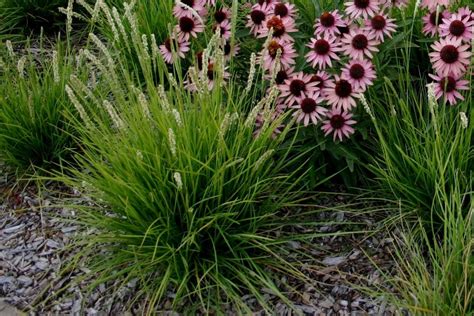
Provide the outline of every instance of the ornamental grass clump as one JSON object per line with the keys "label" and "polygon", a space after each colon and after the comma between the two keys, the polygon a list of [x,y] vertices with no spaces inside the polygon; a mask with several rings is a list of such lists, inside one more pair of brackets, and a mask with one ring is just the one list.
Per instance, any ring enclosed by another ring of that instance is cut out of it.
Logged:
{"label": "ornamental grass clump", "polygon": [[67,53],[59,42],[53,50],[40,47],[37,53],[29,52],[28,46],[19,51],[15,51],[10,41],[0,47],[2,51],[0,66],[0,158],[20,175],[40,169],[53,169],[58,167],[62,160],[67,159],[71,150],[75,145],[73,128],[67,121],[68,114],[75,112],[73,106],[66,94],[64,87],[70,76],[76,69],[74,57]]}
{"label": "ornamental grass clump", "polygon": [[[138,59],[142,61],[143,88],[134,87],[134,78],[127,68],[116,61],[126,62],[126,54],[117,56],[114,62],[107,62],[110,51],[103,46],[104,60],[84,50],[84,62],[100,69],[97,79],[111,91],[101,95],[73,76],[65,88],[79,112],[75,124],[80,131],[84,152],[77,155],[78,168],[69,169],[74,177],[62,179],[67,183],[81,190],[100,204],[80,211],[81,220],[96,231],[95,235],[86,237],[78,262],[85,262],[92,273],[94,287],[110,279],[138,280],[138,289],[133,300],[144,300],[146,314],[154,314],[172,292],[173,309],[193,314],[197,308],[206,313],[222,311],[222,304],[229,303],[240,313],[251,312],[241,297],[250,293],[265,310],[272,311],[260,292],[265,287],[291,305],[273,281],[275,273],[282,273],[295,278],[303,278],[297,267],[286,260],[288,236],[284,230],[299,213],[282,216],[284,208],[298,202],[304,191],[300,177],[306,173],[305,163],[288,173],[289,167],[305,153],[290,156],[291,138],[286,137],[291,125],[279,133],[274,133],[282,120],[263,123],[257,135],[253,129],[259,111],[244,114],[240,109],[252,106],[258,110],[265,109],[264,118],[271,116],[276,96],[274,92],[263,98],[252,97],[263,92],[244,92],[226,74],[222,43],[213,36],[203,58],[203,65],[214,65],[193,70],[187,79],[162,71],[167,67],[160,54],[151,58],[143,41],[132,35]],[[160,73],[164,76],[156,83],[152,73]],[[100,49],[101,42],[91,33],[91,38]],[[184,88],[193,84],[193,93]],[[281,149],[283,139],[290,144]],[[105,251],[97,255],[97,246]],[[161,71],[151,71],[155,64]]]}

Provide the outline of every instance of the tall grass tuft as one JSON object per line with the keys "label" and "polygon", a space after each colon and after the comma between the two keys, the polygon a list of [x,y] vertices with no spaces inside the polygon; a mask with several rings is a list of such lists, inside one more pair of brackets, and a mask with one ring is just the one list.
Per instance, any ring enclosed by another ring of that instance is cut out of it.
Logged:
{"label": "tall grass tuft", "polygon": [[[473,218],[474,206],[472,198],[472,192],[466,195],[459,193],[456,182],[452,183],[455,188],[451,194],[439,192],[435,198],[436,202],[443,208],[442,216],[443,216],[444,229],[442,233],[435,236],[422,225],[415,225],[415,229],[405,234],[398,241],[399,249],[396,256],[399,267],[397,277],[392,281],[399,291],[399,296],[392,298],[395,303],[415,314],[426,315],[472,315],[474,311],[474,259]],[[467,203],[470,210],[466,215],[464,210]]]}
{"label": "tall grass tuft", "polygon": [[[472,122],[474,115],[472,90],[467,96],[465,100],[455,107],[439,104],[428,95],[427,88],[402,76],[396,81],[385,80],[383,98],[371,98],[370,106],[374,116],[373,120],[376,130],[376,152],[379,153],[370,169],[376,176],[383,189],[394,194],[395,198],[402,201],[404,209],[415,212],[425,223],[435,230],[442,226],[443,220],[444,205],[436,202],[435,198],[439,191],[449,196],[454,190],[454,183],[457,183],[460,194],[467,194],[472,189],[474,182],[474,149],[472,145],[474,140],[474,126]],[[469,210],[467,204],[462,207],[464,217]]]}
{"label": "tall grass tuft", "polygon": [[[214,61],[212,70],[192,71],[183,79],[178,71],[175,76],[169,74],[161,56],[151,54],[138,33],[132,32],[128,46],[139,61],[140,69],[136,72],[126,65],[128,53],[117,53],[113,60],[110,50],[94,35],[89,36],[101,52],[100,58],[86,50],[84,56],[87,63],[100,71],[97,78],[107,92],[102,94],[88,88],[85,82],[72,77],[66,88],[71,98],[81,111],[75,125],[80,130],[84,152],[77,155],[78,168],[70,168],[73,178],[61,179],[75,187],[80,188],[101,205],[82,209],[81,218],[90,228],[96,228],[97,234],[86,238],[77,262],[86,262],[94,278],[93,287],[110,279],[139,280],[139,289],[134,296],[135,300],[145,299],[147,315],[155,313],[169,292],[173,293],[173,308],[193,314],[197,308],[206,313],[222,313],[222,304],[231,303],[239,314],[252,312],[242,299],[243,294],[252,294],[265,310],[271,311],[261,292],[261,288],[267,288],[289,304],[284,294],[273,281],[275,273],[284,273],[296,278],[304,278],[296,266],[285,260],[288,239],[297,240],[300,235],[290,237],[281,230],[290,224],[281,218],[281,211],[299,201],[304,193],[299,181],[306,173],[304,162],[291,172],[286,172],[305,153],[293,154],[290,146],[280,147],[282,142],[295,142],[285,138],[291,126],[276,138],[272,135],[283,119],[265,124],[257,136],[254,130],[256,117],[261,108],[270,117],[276,96],[274,92],[262,98],[253,97],[265,92],[245,91],[232,81],[224,82],[224,62],[221,45],[215,36],[208,46],[209,59]],[[183,87],[192,79],[197,91],[191,93]],[[141,74],[141,87],[136,86],[136,73]],[[254,107],[250,114],[244,114],[242,109]],[[213,88],[209,90],[208,80],[213,80]],[[105,250],[97,256],[97,247]],[[129,14],[129,22],[135,23]]]}
{"label": "tall grass tuft", "polygon": [[59,42],[53,50],[40,48],[30,50],[27,45],[24,50],[16,52],[11,49],[11,44],[1,46],[3,59],[0,68],[0,157],[6,164],[15,169],[21,174],[32,171],[36,168],[55,168],[63,159],[67,159],[71,148],[75,146],[72,126],[66,121],[67,113],[76,113],[74,108],[66,94],[64,86],[75,69],[75,60]]}

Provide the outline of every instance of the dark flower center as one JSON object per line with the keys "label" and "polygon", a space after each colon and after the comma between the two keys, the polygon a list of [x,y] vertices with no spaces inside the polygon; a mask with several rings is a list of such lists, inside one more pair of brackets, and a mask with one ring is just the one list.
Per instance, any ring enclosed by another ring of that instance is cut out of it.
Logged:
{"label": "dark flower center", "polygon": [[203,66],[203,52],[198,52],[196,55],[196,59],[199,71],[200,70],[201,70]]}
{"label": "dark flower center", "polygon": [[449,29],[450,33],[455,36],[460,36],[464,33],[466,28],[463,22],[459,20],[456,20],[450,23]]}
{"label": "dark flower center", "polygon": [[442,12],[435,12],[437,11],[430,13],[430,22],[431,24],[436,26],[442,23],[442,19],[443,17]]}
{"label": "dark flower center", "polygon": [[259,10],[253,10],[250,14],[251,19],[253,23],[257,25],[261,25],[264,20],[265,20],[266,16],[264,12]]}
{"label": "dark flower center", "polygon": [[446,63],[450,64],[455,62],[458,60],[459,54],[459,53],[456,47],[452,45],[446,45],[441,49],[440,54],[441,59]]}
{"label": "dark flower center", "polygon": [[214,78],[214,73],[215,73],[214,69],[214,65],[211,63],[209,63],[208,67],[207,76],[209,80],[213,80]]}
{"label": "dark flower center", "polygon": [[319,55],[326,55],[330,50],[330,45],[327,41],[323,39],[318,39],[314,44],[313,50]]}
{"label": "dark flower center", "polygon": [[352,45],[355,49],[362,50],[367,48],[368,46],[368,41],[367,37],[363,34],[359,34],[355,36],[354,36],[352,40]]}
{"label": "dark flower center", "polygon": [[355,64],[351,66],[349,70],[350,76],[355,79],[359,79],[363,78],[365,74],[365,70],[363,66],[359,64]]}
{"label": "dark flower center", "polygon": [[289,13],[287,6],[283,3],[277,3],[275,6],[274,10],[274,14],[277,15],[279,15],[281,17],[286,17]]}
{"label": "dark flower center", "polygon": [[351,95],[352,91],[352,87],[350,83],[346,80],[342,79],[337,82],[336,81],[335,90],[336,95],[342,98],[345,98]]}
{"label": "dark flower center", "polygon": [[259,5],[262,5],[266,3],[267,4],[269,4],[273,1],[271,0],[258,0]]}
{"label": "dark flower center", "polygon": [[229,41],[227,41],[224,46],[223,48],[224,52],[224,53],[226,56],[230,54],[231,52],[231,45]]}
{"label": "dark flower center", "polygon": [[355,0],[354,3],[355,6],[360,9],[364,9],[368,7],[370,3],[370,0]]}
{"label": "dark flower center", "polygon": [[300,105],[302,112],[308,114],[314,112],[316,108],[317,104],[315,100],[311,98],[307,98],[303,99]]}
{"label": "dark flower center", "polygon": [[311,83],[317,82],[316,87],[320,88],[320,89],[324,87],[324,82],[323,78],[317,75],[313,75],[310,80]]}
{"label": "dark flower center", "polygon": [[283,33],[284,35],[286,30],[283,22],[279,17],[275,16],[273,16],[267,23],[267,28],[269,29],[273,28],[273,34],[275,37],[279,37],[283,35]]}
{"label": "dark flower center", "polygon": [[194,28],[195,24],[192,18],[186,17],[181,17],[179,21],[179,26],[182,32],[187,33],[191,32]]}
{"label": "dark flower center", "polygon": [[284,83],[284,81],[288,79],[288,74],[286,70],[281,70],[276,74],[275,81],[276,83],[280,85]]}
{"label": "dark flower center", "polygon": [[374,30],[382,30],[384,29],[386,25],[386,21],[384,17],[380,15],[375,15],[371,20],[371,25]]}
{"label": "dark flower center", "polygon": [[227,17],[227,14],[222,10],[217,10],[214,14],[215,21],[218,23],[222,23]]}
{"label": "dark flower center", "polygon": [[182,0],[180,1],[190,7],[193,7],[194,5],[194,0]]}
{"label": "dark flower center", "polygon": [[445,90],[444,91],[448,93],[454,91],[456,88],[456,81],[453,77],[449,76],[445,76],[447,77],[442,78],[440,82],[441,87]]}
{"label": "dark flower center", "polygon": [[342,128],[345,124],[346,121],[342,115],[336,114],[337,115],[333,115],[330,119],[330,123],[332,128],[337,130]]}
{"label": "dark flower center", "polygon": [[275,58],[276,58],[278,51],[279,48],[283,54],[283,46],[278,43],[277,41],[273,40],[269,43],[268,48],[269,55],[274,59]]}
{"label": "dark flower center", "polygon": [[329,12],[325,12],[321,15],[320,20],[320,22],[322,26],[326,27],[330,27],[334,25],[335,21],[335,20],[334,16],[330,13]]}
{"label": "dark flower center", "polygon": [[171,43],[171,39],[169,38],[167,38],[164,43],[165,48],[169,51],[171,52],[172,50]]}
{"label": "dark flower center", "polygon": [[291,81],[290,86],[290,92],[295,96],[299,97],[302,94],[300,93],[306,90],[306,85],[304,81],[297,79],[295,79]]}
{"label": "dark flower center", "polygon": [[339,30],[340,34],[341,38],[344,34],[348,34],[349,32],[349,27],[347,26],[337,26],[338,32]]}

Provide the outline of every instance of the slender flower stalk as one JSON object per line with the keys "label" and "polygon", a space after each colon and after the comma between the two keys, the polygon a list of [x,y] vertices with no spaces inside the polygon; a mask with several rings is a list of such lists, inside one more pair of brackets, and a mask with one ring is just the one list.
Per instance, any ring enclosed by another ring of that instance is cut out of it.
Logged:
{"label": "slender flower stalk", "polygon": [[177,154],[176,141],[176,140],[174,132],[172,128],[169,128],[168,131],[168,139],[171,153],[175,158]]}
{"label": "slender flower stalk", "polygon": [[120,117],[119,115],[112,104],[107,100],[104,100],[103,103],[104,106],[116,128],[121,130],[124,129],[125,125],[123,121]]}
{"label": "slender flower stalk", "polygon": [[171,108],[169,101],[163,86],[161,85],[159,85],[157,89],[158,89],[158,94],[160,98],[162,107],[165,112],[169,112]]}
{"label": "slender flower stalk", "polygon": [[178,172],[174,172],[173,175],[174,180],[176,184],[178,191],[181,191],[183,187],[183,184],[181,174]]}
{"label": "slender flower stalk", "polygon": [[60,82],[59,69],[58,53],[55,49],[52,54],[53,75],[53,79],[55,83],[59,83]]}
{"label": "slender flower stalk", "polygon": [[92,126],[91,122],[87,113],[82,105],[77,98],[73,91],[69,85],[66,85],[65,88],[67,94],[73,105],[77,111],[78,111],[79,115],[84,122],[87,128],[91,128]]}
{"label": "slender flower stalk", "polygon": [[460,115],[461,125],[463,129],[467,129],[469,122],[465,112],[460,112]]}
{"label": "slender flower stalk", "polygon": [[179,127],[182,127],[183,125],[183,124],[179,111],[175,110],[177,109],[172,109],[172,111],[171,111],[176,122]]}
{"label": "slender flower stalk", "polygon": [[20,78],[24,78],[24,70],[27,59],[27,56],[25,55],[18,60],[17,64],[17,68],[18,74]]}
{"label": "slender flower stalk", "polygon": [[6,44],[7,50],[10,57],[14,57],[15,55],[15,54],[12,43],[10,40],[7,40],[5,44]]}
{"label": "slender flower stalk", "polygon": [[245,89],[246,94],[247,93],[251,90],[253,81],[256,71],[256,55],[253,51],[250,58],[250,66],[249,75],[247,81],[247,85]]}

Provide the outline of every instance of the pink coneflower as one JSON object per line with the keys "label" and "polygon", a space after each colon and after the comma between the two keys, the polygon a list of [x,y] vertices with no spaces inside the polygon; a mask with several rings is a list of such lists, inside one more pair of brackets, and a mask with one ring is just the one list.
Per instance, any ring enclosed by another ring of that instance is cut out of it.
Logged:
{"label": "pink coneflower", "polygon": [[285,42],[274,39],[269,42],[268,46],[264,49],[263,54],[263,58],[264,62],[262,67],[267,70],[271,70],[275,65],[277,55],[279,50],[281,50],[280,63],[283,67],[288,67],[291,65],[295,64],[295,59],[298,55],[293,47],[293,43]]}
{"label": "pink coneflower", "polygon": [[374,16],[369,20],[366,20],[365,24],[366,28],[364,28],[375,35],[375,39],[383,43],[385,35],[391,38],[393,32],[395,32],[396,25],[393,22],[396,20],[389,18],[384,14],[378,14]]}
{"label": "pink coneflower", "polygon": [[[293,76],[294,71],[295,67],[293,66],[290,67],[286,66],[282,66],[280,70],[276,73],[275,78],[275,82],[279,87],[285,84],[285,81]],[[271,75],[273,74],[269,73],[265,75],[266,80],[271,80],[273,76]]]}
{"label": "pink coneflower", "polygon": [[451,105],[455,105],[458,99],[461,100],[465,100],[458,90],[469,90],[469,81],[465,80],[461,80],[461,77],[450,74],[446,76],[441,76],[430,74],[429,76],[436,81],[435,86],[435,95],[436,99],[440,99],[442,96]]}
{"label": "pink coneflower", "polygon": [[471,54],[469,44],[462,45],[461,39],[440,39],[431,46],[434,51],[429,54],[431,62],[436,72],[441,75],[447,75],[451,73],[457,76],[462,74],[466,71],[466,67],[469,65]]}
{"label": "pink coneflower", "polygon": [[425,35],[433,37],[438,31],[438,27],[442,22],[444,19],[449,18],[451,14],[446,10],[442,11],[438,11],[440,12],[434,11],[429,13],[422,18],[423,22],[423,27],[422,31]]}
{"label": "pink coneflower", "polygon": [[311,78],[310,82],[312,83],[316,83],[316,87],[319,89],[320,93],[320,94],[323,98],[325,95],[325,88],[327,88],[327,83],[330,79],[330,75],[327,72],[323,71],[320,70],[311,76]]}
{"label": "pink coneflower", "polygon": [[356,102],[354,98],[358,98],[361,91],[353,86],[349,80],[341,78],[336,75],[335,77],[335,81],[327,81],[327,88],[324,89],[324,96],[327,102],[335,108],[338,109],[342,108],[345,110],[349,110],[357,106]]}
{"label": "pink coneflower", "polygon": [[422,0],[421,4],[421,8],[422,7],[428,8],[431,12],[432,11],[436,10],[438,6],[442,6],[446,7],[449,6],[450,2],[450,0]]}
{"label": "pink coneflower", "polygon": [[464,19],[465,17],[469,17],[469,21],[470,21],[474,20],[474,12],[467,7],[463,7],[459,9],[458,10],[457,14],[462,18],[460,19]]}
{"label": "pink coneflower", "polygon": [[273,13],[275,16],[279,16],[281,18],[289,18],[294,19],[296,15],[297,11],[294,4],[278,2],[277,2],[273,4]]}
{"label": "pink coneflower", "polygon": [[355,29],[357,30],[352,30],[342,38],[342,49],[346,55],[350,56],[354,59],[363,59],[365,55],[370,58],[373,58],[372,52],[379,52],[378,48],[376,46],[380,43],[375,40],[375,34],[366,32],[362,29]]}
{"label": "pink coneflower", "polygon": [[365,19],[376,14],[379,10],[379,4],[378,0],[354,0],[345,3],[346,8],[345,10],[346,14],[350,16],[351,18],[355,19],[362,16]]}
{"label": "pink coneflower", "polygon": [[318,65],[320,69],[324,69],[328,66],[332,67],[332,60],[337,60],[341,59],[337,56],[336,52],[340,51],[339,41],[336,41],[336,37],[326,34],[322,37],[312,38],[310,43],[305,46],[311,48],[310,52],[305,55],[307,61],[312,64],[313,69]]}
{"label": "pink coneflower", "polygon": [[187,53],[190,49],[189,44],[190,43],[186,41],[174,40],[170,38],[169,38],[165,40],[164,44],[160,45],[159,48],[161,55],[162,55],[165,62],[170,64],[174,62],[175,60],[174,55],[174,51],[178,57],[183,58],[185,57],[185,53]]}
{"label": "pink coneflower", "polygon": [[272,15],[274,16],[269,16],[265,22],[266,28],[262,29],[257,37],[261,38],[263,37],[267,37],[271,29],[273,29],[273,38],[276,39],[287,42],[292,42],[295,40],[288,34],[290,33],[297,32],[297,28],[296,28],[294,20],[289,18],[282,18]]}
{"label": "pink coneflower", "polygon": [[196,38],[198,33],[200,33],[204,31],[204,26],[201,22],[200,20],[193,16],[184,16],[179,19],[177,27],[180,42],[181,41],[189,41],[190,37],[192,36]]}
{"label": "pink coneflower", "polygon": [[296,119],[297,123],[303,122],[305,128],[311,122],[316,126],[320,120],[321,121],[327,111],[327,109],[319,105],[325,100],[319,96],[319,92],[315,91],[311,93],[304,93],[301,97],[297,99],[297,103],[290,108],[297,109],[293,115]]}
{"label": "pink coneflower", "polygon": [[316,86],[318,84],[311,81],[311,75],[305,74],[303,72],[299,72],[294,74],[291,78],[285,80],[285,84],[280,86],[281,95],[279,96],[282,98],[286,98],[286,106],[292,106],[296,102],[297,98],[304,96],[302,95],[310,94],[319,90]]}
{"label": "pink coneflower", "polygon": [[216,0],[206,0],[207,5],[215,6],[216,4]]}
{"label": "pink coneflower", "polygon": [[266,24],[267,16],[271,13],[271,8],[265,3],[261,4],[257,4],[253,6],[251,11],[249,15],[247,16],[247,20],[246,27],[250,28],[250,32],[255,36],[261,33],[266,28]]}
{"label": "pink coneflower", "polygon": [[219,24],[215,24],[213,27],[213,31],[216,32],[217,28],[220,28],[220,36],[226,40],[229,40],[231,36],[231,24],[229,20],[224,20],[223,22]]}
{"label": "pink coneflower", "polygon": [[174,6],[173,10],[173,14],[178,18],[180,18],[184,16],[191,16],[193,15],[192,11],[188,8],[190,8],[195,11],[202,17],[206,15],[207,14],[207,10],[205,8],[205,1],[203,0],[182,0]]}
{"label": "pink coneflower", "polygon": [[220,24],[227,20],[230,20],[231,18],[231,14],[230,10],[226,7],[221,7],[223,8],[217,9],[214,13],[214,19],[216,23]]}
{"label": "pink coneflower", "polygon": [[441,37],[446,37],[450,39],[456,39],[460,38],[465,42],[469,43],[473,40],[473,36],[474,20],[470,20],[470,16],[466,16],[463,18],[457,14],[453,14],[451,17],[444,19],[442,24],[439,27],[439,32]]}
{"label": "pink coneflower", "polygon": [[232,47],[232,45],[230,41],[226,41],[226,42],[223,47],[224,55],[224,56],[227,61],[231,59],[233,57],[237,55],[240,50],[240,47],[238,43],[234,43]]}
{"label": "pink coneflower", "polygon": [[376,73],[371,62],[367,60],[351,60],[342,70],[341,78],[348,80],[355,89],[360,90],[360,92],[364,92],[368,86],[372,85],[376,77]]}
{"label": "pink coneflower", "polygon": [[321,36],[325,34],[332,35],[339,34],[341,33],[339,28],[342,28],[346,26],[346,24],[343,20],[341,15],[338,12],[338,10],[335,10],[331,12],[324,12],[320,17],[315,24],[315,30],[314,34],[317,36]]}
{"label": "pink coneflower", "polygon": [[349,138],[352,133],[353,135],[355,131],[352,125],[358,123],[354,120],[352,120],[353,115],[349,112],[334,108],[326,113],[327,119],[323,123],[322,129],[326,137],[333,132],[333,140],[339,139],[340,142],[345,137]]}

